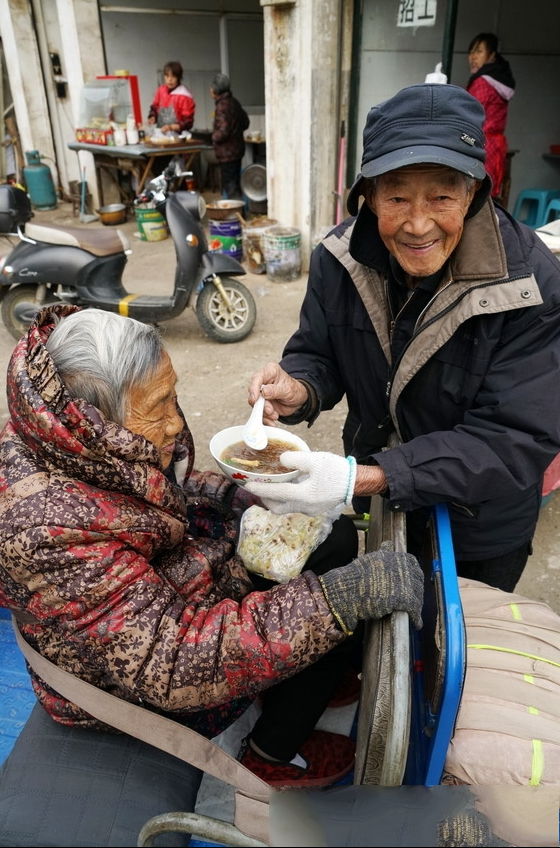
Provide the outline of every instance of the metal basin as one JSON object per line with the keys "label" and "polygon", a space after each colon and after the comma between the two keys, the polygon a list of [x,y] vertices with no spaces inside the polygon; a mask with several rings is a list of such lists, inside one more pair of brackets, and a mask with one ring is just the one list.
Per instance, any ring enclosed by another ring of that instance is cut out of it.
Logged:
{"label": "metal basin", "polygon": [[226,199],[222,200],[219,200],[206,204],[206,212],[209,218],[213,220],[220,220],[235,219],[239,213],[240,215],[245,205],[244,201],[240,200],[235,200]]}
{"label": "metal basin", "polygon": [[127,210],[126,205],[116,203],[103,206],[97,210],[97,214],[99,214],[101,221],[104,225],[113,225],[123,223],[126,221],[126,216]]}

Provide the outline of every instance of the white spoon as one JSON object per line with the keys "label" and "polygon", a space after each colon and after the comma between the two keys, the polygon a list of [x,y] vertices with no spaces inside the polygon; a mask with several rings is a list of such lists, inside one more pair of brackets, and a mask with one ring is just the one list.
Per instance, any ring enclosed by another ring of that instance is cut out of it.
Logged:
{"label": "white spoon", "polygon": [[262,420],[265,400],[261,394],[254,405],[250,416],[243,428],[242,434],[244,442],[251,448],[258,450],[262,450],[268,445],[268,438]]}

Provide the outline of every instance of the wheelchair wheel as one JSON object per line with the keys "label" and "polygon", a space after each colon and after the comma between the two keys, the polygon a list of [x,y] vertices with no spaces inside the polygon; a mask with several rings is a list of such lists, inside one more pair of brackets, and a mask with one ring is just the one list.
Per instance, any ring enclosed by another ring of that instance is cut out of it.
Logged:
{"label": "wheelchair wheel", "polygon": [[[403,781],[408,753],[411,714],[410,637],[409,616],[403,612],[396,612],[384,618],[367,622],[362,665],[362,688],[359,708],[356,761],[353,783],[389,786],[399,786]],[[397,551],[406,551],[405,514],[389,512],[383,499],[375,495],[371,503],[369,528],[367,534],[367,551],[377,550],[383,540],[391,541]]]}

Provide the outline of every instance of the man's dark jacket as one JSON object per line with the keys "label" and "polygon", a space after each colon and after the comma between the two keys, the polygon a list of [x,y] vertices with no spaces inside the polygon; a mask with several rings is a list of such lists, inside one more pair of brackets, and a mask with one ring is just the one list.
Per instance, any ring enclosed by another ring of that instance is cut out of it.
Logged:
{"label": "man's dark jacket", "polygon": [[[407,511],[441,502],[448,503],[457,559],[477,560],[506,554],[532,539],[538,516],[543,473],[560,449],[560,263],[531,228],[521,225],[489,200],[466,222],[461,240],[445,268],[442,280],[396,364],[390,361],[390,317],[386,293],[389,255],[379,236],[376,218],[367,207],[335,228],[313,252],[307,292],[302,307],[300,327],[288,342],[280,365],[294,377],[307,381],[316,391],[319,403],[306,416],[311,423],[320,409],[330,410],[346,396],[349,410],[343,431],[344,450],[362,463],[378,462],[387,476],[390,508]],[[394,428],[403,442],[397,447],[381,452]]]}

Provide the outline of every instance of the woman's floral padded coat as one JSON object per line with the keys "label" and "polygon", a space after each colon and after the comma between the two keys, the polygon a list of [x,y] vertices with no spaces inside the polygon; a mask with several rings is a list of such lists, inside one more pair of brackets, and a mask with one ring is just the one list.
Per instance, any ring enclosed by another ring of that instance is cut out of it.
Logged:
{"label": "woman's floral padded coat", "polygon": [[[44,345],[54,325],[53,313],[67,314],[76,307],[48,307],[16,346],[9,365],[7,383],[10,418],[0,436],[0,604],[18,613],[25,638],[46,657],[68,671],[124,699],[176,717],[210,736],[222,730],[260,691],[313,662],[343,639],[315,576],[310,571],[268,592],[255,592],[236,550],[239,514],[254,501],[219,473],[193,471],[194,447],[187,423],[177,440],[174,467],[183,478],[181,486],[164,474],[154,444],[109,420],[84,400],[70,398]],[[35,694],[52,717],[62,723],[96,727],[99,723],[56,694],[32,673]]]}

